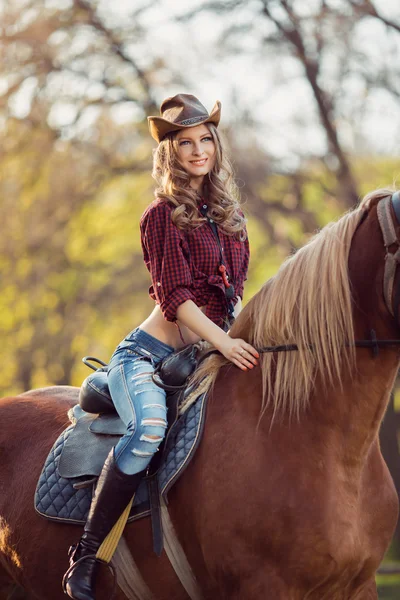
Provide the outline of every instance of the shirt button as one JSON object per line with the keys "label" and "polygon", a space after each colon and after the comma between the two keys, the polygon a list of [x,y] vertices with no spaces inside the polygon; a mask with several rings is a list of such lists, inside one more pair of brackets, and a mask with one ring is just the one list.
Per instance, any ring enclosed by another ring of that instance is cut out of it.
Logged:
{"label": "shirt button", "polygon": [[214,222],[213,219],[209,219],[210,223],[213,223]]}
{"label": "shirt button", "polygon": [[157,282],[157,286],[160,287],[161,285],[161,283],[159,282]]}
{"label": "shirt button", "polygon": [[203,208],[206,209],[209,207],[205,204],[203,204]]}

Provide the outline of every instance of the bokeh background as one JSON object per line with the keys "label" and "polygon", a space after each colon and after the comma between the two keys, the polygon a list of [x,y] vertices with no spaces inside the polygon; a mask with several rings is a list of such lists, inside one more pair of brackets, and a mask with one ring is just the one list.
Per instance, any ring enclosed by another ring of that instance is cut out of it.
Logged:
{"label": "bokeh background", "polygon": [[[222,129],[228,141],[248,222],[252,258],[244,299],[245,303],[275,271],[286,255],[302,245],[319,228],[355,205],[367,191],[398,183],[400,172],[400,5],[398,0],[196,0],[0,0],[1,29],[0,94],[0,333],[0,395],[15,394],[31,388],[57,384],[79,385],[87,373],[80,357],[91,353],[106,361],[121,337],[147,316],[153,305],[147,294],[149,278],[140,253],[139,217],[154,195],[151,174],[153,141],[148,133],[146,115],[157,114],[162,99],[180,92],[196,94],[210,111],[217,98],[222,102]],[[382,427],[382,447],[400,493],[399,422],[400,398],[394,397]],[[400,598],[399,575],[379,575],[380,599]],[[400,557],[400,527],[382,570],[393,572]]]}

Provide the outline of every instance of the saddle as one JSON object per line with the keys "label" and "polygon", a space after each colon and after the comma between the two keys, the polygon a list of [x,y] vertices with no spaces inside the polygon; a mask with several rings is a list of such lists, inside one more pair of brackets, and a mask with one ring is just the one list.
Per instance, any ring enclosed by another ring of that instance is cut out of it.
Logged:
{"label": "saddle", "polygon": [[[202,347],[201,343],[187,345],[178,351],[173,352],[169,355],[157,365],[152,376],[154,383],[160,387],[167,391],[167,396],[185,390],[188,377],[193,373],[197,365],[207,356],[216,350],[207,351],[201,355]],[[79,404],[85,412],[99,414],[117,413],[109,392],[107,378],[107,364],[100,360],[94,357],[84,357],[81,361],[96,372],[88,376],[84,381],[80,390]],[[100,364],[100,368],[93,366],[92,362]]]}
{"label": "saddle", "polygon": [[[80,393],[79,404],[69,411],[70,425],[57,439],[46,461],[37,486],[35,497],[35,507],[38,513],[49,519],[69,523],[84,524],[89,510],[93,489],[108,454],[127,429],[116,412],[108,389],[105,363],[92,357],[85,357],[84,363],[96,370],[85,380]],[[153,524],[154,549],[159,554],[162,548],[162,532],[160,514],[160,494],[166,499],[167,492],[178,479],[190,461],[200,442],[205,419],[206,399],[204,394],[193,401],[189,409],[183,415],[178,416],[180,403],[185,402],[189,395],[193,396],[196,392],[185,384],[196,365],[211,353],[194,344],[170,355],[154,370],[153,379],[156,384],[167,389],[168,419],[168,429],[162,445],[152,460],[147,474],[137,492],[128,522],[151,515]],[[92,362],[100,364],[100,368],[93,367]]]}
{"label": "saddle", "polygon": [[[153,458],[149,468],[148,475],[154,474],[158,469],[161,462],[168,433],[172,425],[176,422],[178,414],[178,407],[186,389],[188,379],[195,370],[200,361],[210,354],[210,350],[200,357],[202,343],[188,345],[178,351],[173,352],[158,364],[152,374],[153,382],[166,391],[167,415],[167,428],[166,435],[156,454]],[[79,404],[83,411],[100,415],[91,424],[89,429],[92,433],[121,436],[125,434],[126,428],[118,416],[109,391],[107,377],[107,364],[94,357],[83,357],[83,362],[95,371],[85,379],[80,389]],[[92,457],[93,463],[100,463],[101,458]],[[93,367],[91,361],[103,365],[99,368]],[[102,446],[109,445],[103,443]]]}

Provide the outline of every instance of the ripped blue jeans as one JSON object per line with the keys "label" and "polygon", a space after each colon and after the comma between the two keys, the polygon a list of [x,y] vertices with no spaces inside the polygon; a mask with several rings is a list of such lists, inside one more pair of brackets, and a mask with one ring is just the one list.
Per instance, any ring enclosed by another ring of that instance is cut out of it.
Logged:
{"label": "ripped blue jeans", "polygon": [[117,412],[127,428],[127,432],[119,441],[115,448],[115,460],[118,467],[124,474],[135,474],[146,469],[151,459],[164,438],[167,426],[166,392],[152,381],[151,375],[156,365],[164,358],[174,351],[174,348],[160,341],[143,330],[136,328],[119,344],[111,358],[108,368],[108,381],[110,393]]}

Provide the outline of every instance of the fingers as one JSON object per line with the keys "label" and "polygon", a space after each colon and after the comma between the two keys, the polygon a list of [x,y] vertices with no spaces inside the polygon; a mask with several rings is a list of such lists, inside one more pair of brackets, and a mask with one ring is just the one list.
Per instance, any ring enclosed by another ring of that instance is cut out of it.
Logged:
{"label": "fingers", "polygon": [[247,344],[241,349],[240,353],[241,357],[245,359],[247,360],[245,361],[252,363],[253,365],[257,365],[258,364],[259,354],[251,345]]}
{"label": "fingers", "polygon": [[238,366],[244,370],[251,369],[258,365],[259,352],[249,344],[240,339],[241,343],[239,349],[235,352],[235,356],[233,362]]}
{"label": "fingers", "polygon": [[239,338],[232,339],[225,335],[224,339],[224,343],[216,347],[223,355],[239,368],[245,371],[253,368],[258,365],[258,360],[260,356],[257,350],[243,339]]}
{"label": "fingers", "polygon": [[[249,368],[243,364],[238,360],[233,359],[231,362],[232,362],[238,367],[242,370],[247,371],[249,370]],[[249,367],[252,368],[254,367]]]}

